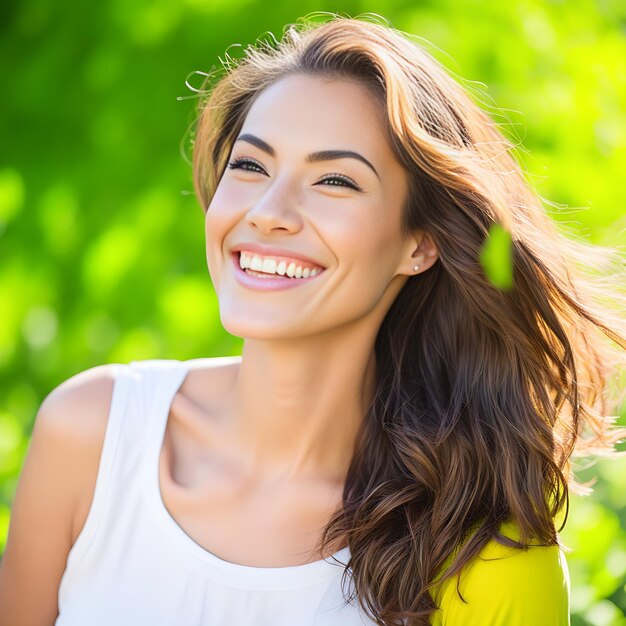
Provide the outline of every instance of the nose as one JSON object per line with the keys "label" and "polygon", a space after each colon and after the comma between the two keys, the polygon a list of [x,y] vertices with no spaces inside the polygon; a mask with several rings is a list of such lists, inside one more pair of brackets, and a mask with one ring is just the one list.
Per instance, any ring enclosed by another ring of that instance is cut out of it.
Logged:
{"label": "nose", "polygon": [[252,205],[246,213],[246,222],[252,226],[256,226],[261,232],[270,232],[274,230],[286,230],[295,233],[301,226],[301,217],[298,207],[297,195],[290,187],[288,181],[281,181],[277,179],[267,186],[262,194]]}

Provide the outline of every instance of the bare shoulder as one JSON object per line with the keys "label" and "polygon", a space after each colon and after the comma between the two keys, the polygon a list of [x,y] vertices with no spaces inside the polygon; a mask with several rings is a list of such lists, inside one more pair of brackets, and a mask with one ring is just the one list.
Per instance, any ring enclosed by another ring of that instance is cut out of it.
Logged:
{"label": "bare shoulder", "polygon": [[187,397],[206,412],[219,412],[219,404],[225,395],[232,387],[240,367],[241,357],[228,356],[224,357],[217,357],[192,359],[186,362],[189,368],[188,374],[178,394]]}
{"label": "bare shoulder", "polygon": [[104,364],[85,370],[65,380],[52,390],[44,399],[37,414],[33,434],[36,429],[44,429],[52,434],[61,434],[67,446],[77,441],[82,444],[101,444],[103,438],[110,409],[116,370],[121,365],[113,364]]}
{"label": "bare shoulder", "polygon": [[185,362],[189,368],[189,374],[188,378],[191,380],[195,379],[198,383],[203,382],[207,382],[217,384],[222,384],[225,382],[232,381],[236,376],[241,364],[241,356],[224,356],[222,357],[214,357],[191,359]]}
{"label": "bare shoulder", "polygon": [[75,497],[76,504],[72,517],[71,540],[73,544],[84,525],[92,502],[111,405],[116,374],[121,365],[115,364],[104,364],[81,372],[63,382],[46,397],[41,408],[41,415],[47,423],[46,428],[53,432],[62,441],[67,453],[72,460],[72,468],[76,476],[74,486],[76,490]]}
{"label": "bare shoulder", "polygon": [[[80,530],[93,495],[110,407],[117,364],[97,366],[74,375],[57,386],[44,398],[37,413],[25,460],[21,472],[12,506],[6,549],[0,564],[0,603],[3,607],[0,626],[45,623],[52,623],[56,617],[58,590],[69,552]],[[32,589],[39,589],[36,598],[32,594]]]}

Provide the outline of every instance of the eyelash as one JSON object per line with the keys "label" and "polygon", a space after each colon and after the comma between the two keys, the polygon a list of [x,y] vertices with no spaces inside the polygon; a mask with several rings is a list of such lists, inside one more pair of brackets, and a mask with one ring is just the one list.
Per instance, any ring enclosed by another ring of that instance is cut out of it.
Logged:
{"label": "eyelash", "polygon": [[[330,185],[333,186],[346,186],[360,192],[361,190],[356,183],[346,176],[342,174],[335,173],[324,178],[321,182],[332,180],[339,180],[346,185]],[[264,171],[262,167],[254,160],[247,158],[238,158],[228,163],[229,169],[244,169],[244,171],[256,171],[254,170],[248,170],[243,168],[243,165],[252,165],[257,167],[261,170]]]}

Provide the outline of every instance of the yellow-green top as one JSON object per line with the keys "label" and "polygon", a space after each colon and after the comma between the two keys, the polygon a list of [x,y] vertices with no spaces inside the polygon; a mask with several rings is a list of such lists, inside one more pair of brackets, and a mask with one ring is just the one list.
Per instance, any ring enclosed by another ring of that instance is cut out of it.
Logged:
{"label": "yellow-green top", "polygon": [[[480,554],[463,568],[460,573],[443,582],[434,598],[441,609],[436,611],[431,619],[432,626],[570,626],[569,610],[570,584],[569,572],[564,553],[559,546],[543,546],[531,545],[526,551],[501,545],[492,539],[485,547]],[[519,540],[519,528],[512,522],[505,522],[500,529],[505,536]],[[462,601],[457,592],[457,583],[460,579],[459,589],[467,604]]]}

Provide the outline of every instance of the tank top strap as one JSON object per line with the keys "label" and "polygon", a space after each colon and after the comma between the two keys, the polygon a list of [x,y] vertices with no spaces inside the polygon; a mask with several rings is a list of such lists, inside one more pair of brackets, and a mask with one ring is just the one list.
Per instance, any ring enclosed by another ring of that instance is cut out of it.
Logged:
{"label": "tank top strap", "polygon": [[187,363],[175,360],[146,360],[114,365],[114,380],[111,402],[92,502],[84,525],[68,555],[67,565],[59,591],[59,601],[65,603],[66,590],[89,573],[105,552],[115,549],[114,541],[122,541],[119,526],[124,520],[136,517],[150,483],[145,480],[150,468],[157,468],[160,445],[174,395],[184,379],[188,368]]}
{"label": "tank top strap", "polygon": [[136,391],[139,401],[140,408],[138,415],[140,422],[137,426],[141,433],[142,446],[145,466],[149,473],[152,468],[158,467],[158,461],[172,401],[183,382],[189,369],[187,362],[173,359],[152,359],[154,360],[133,361],[129,363],[131,370],[137,374],[136,381],[137,387]]}

